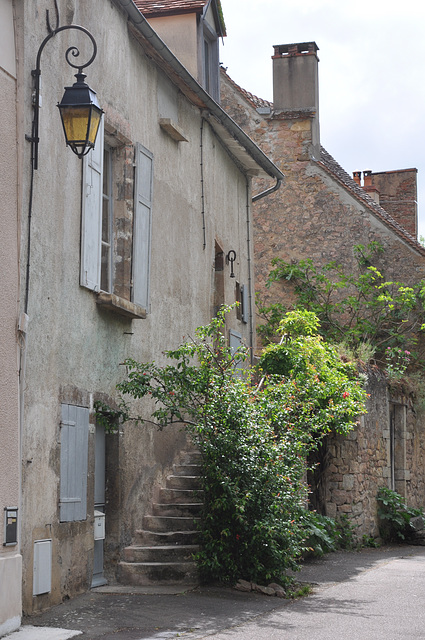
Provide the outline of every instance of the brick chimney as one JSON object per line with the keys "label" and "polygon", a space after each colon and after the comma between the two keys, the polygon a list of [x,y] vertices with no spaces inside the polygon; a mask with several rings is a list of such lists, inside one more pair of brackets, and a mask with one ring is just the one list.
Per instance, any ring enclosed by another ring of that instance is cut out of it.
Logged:
{"label": "brick chimney", "polygon": [[373,175],[371,170],[366,170],[363,172],[364,182],[363,188],[365,192],[367,192],[369,196],[373,198],[378,205],[380,202],[380,191],[373,182]]}
{"label": "brick chimney", "polygon": [[286,112],[288,119],[292,114],[298,119],[302,118],[311,120],[311,140],[313,157],[320,158],[319,109],[318,68],[318,47],[315,42],[294,44],[278,45],[274,46],[273,65],[273,102],[275,112]]}
{"label": "brick chimney", "polygon": [[356,171],[354,172],[353,173],[353,178],[356,183],[360,186],[361,186],[361,171]]}
{"label": "brick chimney", "polygon": [[370,173],[371,183],[375,189],[379,190],[380,194],[379,204],[402,226],[415,238],[417,237],[417,168],[410,168],[408,169]]}

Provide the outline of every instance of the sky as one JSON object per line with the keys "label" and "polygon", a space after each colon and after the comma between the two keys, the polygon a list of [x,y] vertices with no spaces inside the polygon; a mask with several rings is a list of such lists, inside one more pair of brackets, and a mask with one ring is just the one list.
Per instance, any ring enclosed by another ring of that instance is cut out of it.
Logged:
{"label": "sky", "polygon": [[272,65],[273,45],[315,41],[319,48],[319,110],[321,143],[347,172],[370,170],[374,172],[411,168],[418,169],[418,208],[419,234],[425,236],[425,3],[421,0],[368,0],[303,0],[299,3],[282,0],[221,0],[227,33],[220,50],[220,61],[235,82],[258,97],[272,101]]}

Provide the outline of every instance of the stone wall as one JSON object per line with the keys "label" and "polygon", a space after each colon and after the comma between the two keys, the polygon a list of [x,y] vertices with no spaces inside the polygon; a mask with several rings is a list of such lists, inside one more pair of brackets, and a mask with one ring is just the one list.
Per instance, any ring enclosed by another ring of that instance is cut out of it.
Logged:
{"label": "stone wall", "polygon": [[361,417],[355,429],[346,436],[329,436],[314,462],[317,464],[316,471],[310,475],[312,505],[320,512],[333,518],[348,517],[355,530],[355,536],[379,537],[376,496],[380,487],[386,487],[395,490],[403,496],[410,507],[425,507],[425,433],[422,416],[417,415],[410,395],[400,388],[388,389],[387,381],[383,376],[372,373],[369,377],[367,388],[368,394],[367,413]]}
{"label": "stone wall", "polygon": [[[376,265],[387,278],[410,283],[416,282],[425,276],[425,250],[364,193],[323,148],[319,157],[314,156],[312,142],[313,115],[309,117],[302,111],[273,111],[273,105],[261,100],[241,89],[223,71],[222,76],[222,105],[285,174],[285,182],[279,190],[255,203],[253,207],[256,289],[265,303],[281,302],[287,306],[293,301],[289,283],[275,283],[269,290],[265,286],[273,258],[278,257],[288,262],[311,258],[318,266],[334,260],[343,266],[347,273],[355,273],[357,265],[353,250],[353,245],[379,242],[384,249]],[[333,517],[346,514],[356,529],[357,535],[378,536],[376,495],[379,488],[385,486],[396,489],[414,506],[425,505],[424,424],[423,417],[416,414],[411,399],[398,392],[389,397],[386,380],[375,375],[369,379],[368,413],[362,417],[358,426],[348,437],[329,438],[324,449],[318,452],[316,472],[310,477],[312,506]],[[254,193],[262,191],[270,185],[257,181],[253,189]],[[391,432],[390,419],[394,421]]]}
{"label": "stone wall", "polygon": [[[417,281],[425,276],[425,251],[403,232],[403,228],[392,225],[385,217],[385,212],[373,205],[351,179],[324,149],[319,158],[311,155],[312,131],[312,120],[302,112],[275,112],[262,101],[244,92],[223,72],[221,85],[222,105],[236,122],[244,129],[285,174],[285,181],[279,190],[255,203],[253,209],[256,289],[266,301],[274,302],[286,296],[281,284],[275,284],[268,290],[265,285],[271,266],[272,258],[279,257],[287,261],[311,258],[318,265],[335,260],[352,273],[357,266],[352,247],[357,244],[366,245],[373,241],[379,242],[385,249],[378,265],[388,278],[409,282]],[[261,181],[256,181],[252,192],[257,193],[270,186]]]}

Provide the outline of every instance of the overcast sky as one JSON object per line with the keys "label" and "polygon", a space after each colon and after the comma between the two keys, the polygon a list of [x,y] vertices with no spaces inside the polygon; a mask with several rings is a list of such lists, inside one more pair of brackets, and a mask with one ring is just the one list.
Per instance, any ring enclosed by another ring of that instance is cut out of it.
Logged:
{"label": "overcast sky", "polygon": [[321,143],[350,175],[357,170],[387,171],[414,167],[418,169],[419,233],[425,236],[425,162],[424,151],[425,129],[425,3],[421,0],[372,0],[368,2],[343,0],[306,0],[290,3],[283,0],[221,0],[228,34],[221,49],[220,59],[232,79],[244,88],[262,98],[272,100],[272,63],[273,45],[315,41],[319,48],[319,74]]}

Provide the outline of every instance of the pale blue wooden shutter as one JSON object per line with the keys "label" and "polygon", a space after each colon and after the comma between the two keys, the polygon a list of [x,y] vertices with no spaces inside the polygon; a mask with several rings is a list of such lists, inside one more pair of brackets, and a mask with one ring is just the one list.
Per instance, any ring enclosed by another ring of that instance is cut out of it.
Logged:
{"label": "pale blue wooden shutter", "polygon": [[229,344],[231,355],[233,359],[233,364],[236,371],[236,375],[241,375],[242,363],[238,356],[237,352],[242,346],[242,338],[241,334],[231,329],[229,331]]}
{"label": "pale blue wooden shutter", "polygon": [[60,522],[85,520],[87,516],[87,483],[89,416],[89,409],[72,405],[63,404],[61,408],[61,443],[60,466]]}
{"label": "pale blue wooden shutter", "polygon": [[244,285],[241,285],[241,318],[244,323],[248,323],[249,317],[249,303],[248,290],[248,286]]}
{"label": "pale blue wooden shutter", "polygon": [[95,146],[83,159],[83,178],[82,211],[81,250],[81,260],[80,283],[83,286],[95,291],[99,291],[100,287],[101,237],[102,207],[103,179],[103,150],[104,146],[103,119],[101,120]]}
{"label": "pale blue wooden shutter", "polygon": [[144,148],[141,144],[137,144],[135,162],[136,166],[135,177],[135,188],[133,234],[132,301],[148,311],[149,303],[150,265],[152,223],[152,199],[153,177],[153,154]]}

